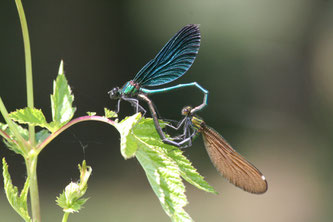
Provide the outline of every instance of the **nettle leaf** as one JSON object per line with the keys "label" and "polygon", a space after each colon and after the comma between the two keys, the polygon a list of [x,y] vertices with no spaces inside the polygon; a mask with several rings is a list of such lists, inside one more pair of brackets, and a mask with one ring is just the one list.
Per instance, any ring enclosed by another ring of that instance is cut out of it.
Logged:
{"label": "nettle leaf", "polygon": [[[192,221],[191,217],[183,209],[187,203],[187,200],[185,194],[185,187],[181,178],[183,178],[190,183],[198,188],[208,192],[217,193],[203,178],[192,165],[190,161],[184,156],[182,151],[179,148],[165,144],[161,141],[151,118],[146,119],[144,118],[138,119],[139,113],[121,122],[123,127],[116,126],[122,135],[122,152],[126,154],[130,153],[130,157],[135,155],[145,171],[148,179],[163,208],[172,221]],[[162,122],[160,126],[164,126]],[[124,139],[127,143],[123,143]]]}
{"label": "nettle leaf", "polygon": [[[16,153],[21,155],[24,156],[24,154],[21,148],[16,145],[13,141],[11,141],[4,139],[4,142],[8,148]],[[27,140],[29,139],[29,135],[28,130],[13,122],[13,123],[20,134],[25,140]],[[7,124],[0,123],[0,128],[5,132],[14,140],[15,140],[15,138],[14,134],[10,129]]]}
{"label": "nettle leaf", "polygon": [[141,113],[138,113],[132,116],[128,117],[127,117],[119,123],[116,123],[115,126],[120,133],[121,137],[121,152],[122,156],[126,159],[133,157],[138,148],[138,144],[135,139],[133,134],[132,129],[138,122],[142,117],[141,118]]}
{"label": "nettle leaf", "polygon": [[[200,189],[204,190],[204,191],[213,193],[217,194],[213,187],[211,187],[197,171],[192,165],[192,163],[183,155],[183,151],[178,148],[166,144],[161,141],[159,136],[156,131],[155,127],[151,118],[146,119],[142,119],[141,121],[133,130],[137,138],[145,142],[154,146],[162,148],[165,153],[178,165],[179,171],[181,175],[186,181]],[[165,123],[161,122],[161,127],[164,127]]]}
{"label": "nettle leaf", "polygon": [[56,200],[57,204],[62,208],[64,212],[72,213],[77,212],[80,210],[88,199],[89,198],[82,198],[82,197],[85,193],[87,189],[87,183],[92,171],[91,167],[86,165],[86,161],[84,160],[81,167],[81,165],[79,165],[80,174],[80,178],[79,182],[70,182],[70,184],[66,186],[66,187],[62,194],[59,195]]}
{"label": "nettle leaf", "polygon": [[18,194],[18,188],[12,184],[11,178],[9,173],[8,170],[8,166],[5,160],[5,158],[2,159],[3,169],[4,187],[7,198],[10,204],[17,213],[26,221],[32,221],[29,215],[27,205],[27,198],[29,186],[29,178],[27,178],[23,188],[20,194]]}
{"label": "nettle leaf", "polygon": [[208,184],[204,179],[204,177],[200,175],[197,171],[197,169],[193,167],[191,162],[183,155],[181,150],[177,149],[170,152],[169,151],[169,156],[174,160],[176,161],[180,171],[181,176],[188,182],[198,188],[207,192],[218,194],[213,187]]}
{"label": "nettle leaf", "polygon": [[10,113],[9,115],[11,119],[19,123],[23,124],[27,124],[35,126],[39,126],[43,128],[50,128],[49,124],[47,122],[45,117],[43,113],[40,109],[26,107],[26,108],[16,110],[16,111]]}
{"label": "nettle leaf", "polygon": [[73,118],[76,108],[71,106],[74,100],[74,96],[71,94],[71,90],[69,86],[66,78],[64,74],[63,66],[63,62],[62,60],[59,69],[59,73],[56,79],[53,84],[53,93],[51,96],[52,119],[54,121],[50,123],[53,132],[57,130],[68,122]]}
{"label": "nettle leaf", "polygon": [[[29,133],[27,129],[13,122],[13,123],[20,134],[25,140],[28,140],[29,138]],[[14,133],[12,132],[7,124],[0,123],[0,128],[7,133],[10,137],[14,137]]]}
{"label": "nettle leaf", "polygon": [[150,146],[147,144],[140,146],[136,153],[136,157],[144,169],[148,179],[151,186],[158,198],[164,210],[169,217],[174,221],[192,221],[189,215],[185,212],[183,208],[187,203],[187,199],[185,195],[185,187],[181,179],[178,168],[174,161],[166,155],[161,147]]}

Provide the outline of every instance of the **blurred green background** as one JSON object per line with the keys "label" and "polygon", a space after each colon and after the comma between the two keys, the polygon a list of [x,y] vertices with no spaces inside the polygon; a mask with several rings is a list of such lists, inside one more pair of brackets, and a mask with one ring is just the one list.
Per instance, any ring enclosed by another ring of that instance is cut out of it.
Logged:
{"label": "blurred green background", "polygon": [[[52,92],[52,82],[56,77],[60,60],[64,58],[66,74],[75,96],[76,116],[84,115],[86,111],[96,111],[102,115],[104,106],[114,110],[116,102],[110,100],[107,93],[113,86],[120,86],[132,78],[138,70],[156,54],[173,34],[186,24],[200,24],[202,40],[198,57],[187,74],[172,84],[196,81],[210,91],[209,106],[199,114],[207,123],[218,131],[240,152],[263,172],[269,183],[268,192],[263,195],[248,194],[225,181],[216,171],[210,162],[200,138],[194,142],[193,147],[185,150],[185,154],[220,194],[214,195],[206,193],[186,184],[189,204],[186,208],[195,221],[261,222],[290,221],[295,222],[332,221],[333,149],[333,2],[318,0],[249,0],[216,0],[112,1],[108,0],[80,1],[76,0],[68,1],[24,0],[24,5],[29,27],[32,51],[36,108],[42,108],[49,121],[51,117],[49,96]],[[62,211],[55,203],[55,198],[69,182],[79,178],[77,165],[85,158],[93,170],[87,195],[91,198],[80,213],[69,217],[69,221],[169,221],[149,185],[142,169],[135,159],[124,161],[119,151],[119,134],[113,127],[100,123],[90,122],[76,125],[55,139],[40,155],[38,170],[42,215],[43,221],[61,221]],[[22,37],[14,0],[0,2],[1,45],[0,56],[0,94],[9,112],[26,106],[24,55]],[[180,109],[186,105],[198,105],[203,98],[198,90],[191,88],[152,97],[163,118],[180,119]],[[0,143],[0,157],[6,156],[15,185],[22,187],[25,176],[23,159],[10,152]],[[0,221],[20,221],[20,217],[11,209],[2,190],[0,194]],[[121,110],[122,116],[132,114],[133,110],[128,104],[122,103]]]}

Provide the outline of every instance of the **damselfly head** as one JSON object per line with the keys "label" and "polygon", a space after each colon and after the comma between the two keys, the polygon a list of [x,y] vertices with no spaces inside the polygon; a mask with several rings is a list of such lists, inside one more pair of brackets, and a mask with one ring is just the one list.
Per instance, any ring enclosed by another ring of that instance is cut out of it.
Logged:
{"label": "damselfly head", "polygon": [[116,87],[114,88],[110,91],[107,93],[109,94],[111,99],[116,99],[120,98],[120,91],[119,87]]}
{"label": "damselfly head", "polygon": [[190,106],[186,106],[182,109],[182,113],[181,111],[182,115],[186,116],[190,114],[192,109],[192,107]]}

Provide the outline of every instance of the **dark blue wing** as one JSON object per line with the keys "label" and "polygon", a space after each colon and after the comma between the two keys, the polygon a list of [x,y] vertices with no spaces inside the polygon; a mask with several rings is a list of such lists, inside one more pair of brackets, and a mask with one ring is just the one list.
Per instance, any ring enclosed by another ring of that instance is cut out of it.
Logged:
{"label": "dark blue wing", "polygon": [[200,33],[198,25],[187,25],[178,32],[173,36],[156,56],[156,57],[147,63],[136,75],[133,80],[134,82],[139,83],[140,86],[155,86],[165,84],[175,80],[183,75],[190,67],[194,61],[199,49],[200,45]]}

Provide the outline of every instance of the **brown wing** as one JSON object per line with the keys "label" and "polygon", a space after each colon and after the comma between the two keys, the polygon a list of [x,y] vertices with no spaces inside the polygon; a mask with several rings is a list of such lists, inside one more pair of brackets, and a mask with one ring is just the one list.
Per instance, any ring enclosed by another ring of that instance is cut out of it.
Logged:
{"label": "brown wing", "polygon": [[232,183],[238,187],[242,188],[244,190],[252,193],[259,194],[266,192],[268,187],[267,182],[265,178],[261,172],[243,157],[238,153],[225,141],[222,136],[213,129],[205,125],[201,129],[205,146],[208,153],[212,162],[218,171],[227,179]]}

